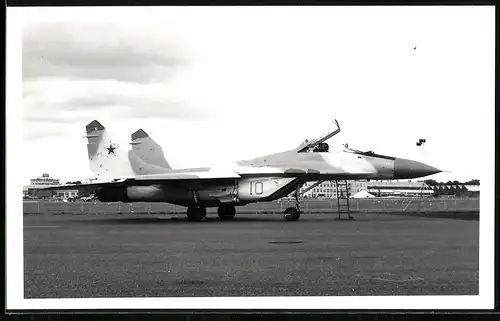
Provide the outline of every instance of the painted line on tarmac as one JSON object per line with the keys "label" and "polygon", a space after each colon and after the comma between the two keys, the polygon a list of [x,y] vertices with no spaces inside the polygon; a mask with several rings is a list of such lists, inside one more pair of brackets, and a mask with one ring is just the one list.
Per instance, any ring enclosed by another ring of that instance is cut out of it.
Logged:
{"label": "painted line on tarmac", "polygon": [[375,277],[373,277],[370,279],[377,280],[387,282],[406,282],[421,281],[425,279],[418,277],[413,277],[405,279],[398,280]]}
{"label": "painted line on tarmac", "polygon": [[356,277],[360,278],[376,280],[386,282],[399,283],[410,282],[421,281],[425,280],[424,278],[411,276],[403,277],[398,278],[398,274],[388,273],[382,273],[383,275],[388,277],[371,276],[358,274],[355,274]]}
{"label": "painted line on tarmac", "polygon": [[57,228],[61,226],[24,226],[25,229],[32,228]]}

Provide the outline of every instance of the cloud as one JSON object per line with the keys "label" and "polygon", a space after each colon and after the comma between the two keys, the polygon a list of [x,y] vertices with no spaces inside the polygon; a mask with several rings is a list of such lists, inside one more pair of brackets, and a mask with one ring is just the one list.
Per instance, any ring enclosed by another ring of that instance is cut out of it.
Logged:
{"label": "cloud", "polygon": [[60,123],[72,123],[86,119],[107,116],[114,116],[119,119],[134,118],[171,118],[189,120],[193,120],[202,119],[208,115],[199,110],[195,110],[184,105],[180,102],[153,97],[121,96],[110,94],[101,96],[75,97],[59,103],[51,104],[40,102],[35,107],[27,108],[24,112],[23,117],[25,121]]}
{"label": "cloud", "polygon": [[27,128],[23,134],[24,139],[29,140],[60,135],[64,135],[68,126],[75,126],[96,119],[115,119],[119,121],[128,119],[167,118],[190,120],[206,117],[203,112],[193,108],[175,93],[175,79],[182,68],[187,67],[190,58],[186,50],[181,49],[177,28],[170,28],[164,23],[144,23],[131,25],[122,21],[76,21],[63,21],[33,22],[25,25],[23,31],[23,119]]}
{"label": "cloud", "polygon": [[127,95],[121,95],[107,94],[109,95],[96,96],[76,97],[71,99],[66,102],[68,111],[74,110],[78,112],[83,110],[89,112],[97,112],[101,113],[108,109],[118,111],[120,118],[164,118],[189,119],[195,120],[204,118],[204,112],[190,108],[177,101],[160,97],[137,96]]}
{"label": "cloud", "polygon": [[206,110],[196,109],[183,99],[176,95],[175,90],[169,86],[161,84],[142,84],[121,82],[113,80],[75,80],[47,79],[43,81],[24,81],[22,90],[26,92],[23,102],[23,120],[32,122],[36,127],[36,122],[66,124],[73,124],[77,122],[85,122],[97,118],[129,119],[160,118],[166,118],[186,120],[194,120],[205,119],[211,115]]}
{"label": "cloud", "polygon": [[135,30],[123,24],[107,23],[40,22],[26,25],[23,31],[23,79],[30,80],[47,77],[60,77],[74,79],[112,79],[129,82],[144,83],[159,82],[171,79],[178,68],[187,63],[186,56],[174,43],[172,38],[158,35],[158,31],[153,28],[143,28]]}
{"label": "cloud", "polygon": [[[481,153],[468,153],[475,157],[468,159],[456,150],[476,149],[483,139],[480,130],[470,129],[467,140],[445,141],[461,122],[481,124],[490,117],[481,111],[491,105],[494,80],[491,17],[474,20],[464,15],[428,13],[413,14],[397,11],[382,16],[335,10],[289,9],[282,13],[265,13],[241,8],[183,13],[183,9],[155,9],[143,19],[133,20],[132,14],[124,16],[113,10],[100,15],[90,11],[87,22],[68,16],[42,17],[49,22],[26,25],[23,39],[23,91],[24,139],[37,139],[58,132],[65,137],[79,137],[86,123],[94,119],[102,120],[105,125],[128,134],[142,127],[160,141],[162,135],[173,150],[183,148],[187,141],[196,140],[198,145],[209,146],[210,137],[232,147],[228,150],[244,158],[296,146],[306,138],[310,139],[330,128],[330,120],[337,117],[342,127],[341,135],[332,140],[332,144],[348,142],[353,148],[372,150],[385,154],[419,160],[439,167],[443,164],[456,164],[456,169],[473,171],[466,165],[476,162]],[[207,161],[198,157],[199,149],[187,150],[180,156],[189,161]],[[415,137],[428,138],[427,155],[413,145]],[[44,150],[60,148],[52,138],[47,140]],[[223,153],[204,154],[216,159]],[[38,140],[30,145],[39,146],[42,141]],[[469,110],[474,105],[474,113],[460,111]],[[52,22],[69,18],[69,22]]]}
{"label": "cloud", "polygon": [[66,133],[69,128],[69,124],[65,122],[59,122],[59,121],[47,118],[45,125],[41,126],[35,122],[31,121],[27,121],[23,122],[23,127],[22,131],[24,140],[37,140],[49,138],[54,138],[61,137],[61,134]]}

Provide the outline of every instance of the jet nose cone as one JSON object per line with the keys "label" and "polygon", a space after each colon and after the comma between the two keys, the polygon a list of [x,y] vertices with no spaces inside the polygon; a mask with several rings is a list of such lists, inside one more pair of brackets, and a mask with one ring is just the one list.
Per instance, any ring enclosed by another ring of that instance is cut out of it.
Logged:
{"label": "jet nose cone", "polygon": [[396,179],[417,178],[426,176],[441,172],[441,170],[417,161],[414,161],[400,158],[396,158],[394,165],[394,178]]}

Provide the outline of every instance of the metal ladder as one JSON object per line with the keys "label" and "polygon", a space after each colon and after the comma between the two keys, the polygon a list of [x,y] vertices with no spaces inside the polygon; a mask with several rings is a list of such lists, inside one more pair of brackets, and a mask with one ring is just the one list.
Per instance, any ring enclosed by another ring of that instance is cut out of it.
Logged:
{"label": "metal ladder", "polygon": [[338,216],[337,220],[341,220],[342,218],[341,214],[345,213],[346,215],[347,213],[347,220],[351,220],[355,219],[351,216],[350,207],[350,201],[349,184],[347,180],[340,181],[336,180],[335,182],[336,186],[337,206]]}

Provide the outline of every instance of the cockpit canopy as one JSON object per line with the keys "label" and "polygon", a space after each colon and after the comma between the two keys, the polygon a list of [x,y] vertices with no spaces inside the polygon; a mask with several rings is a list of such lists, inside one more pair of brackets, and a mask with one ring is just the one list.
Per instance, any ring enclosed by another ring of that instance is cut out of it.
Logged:
{"label": "cockpit canopy", "polygon": [[[316,145],[315,144],[314,148],[308,147],[303,149],[302,152],[310,153],[313,152],[315,153],[320,152],[329,152],[329,145],[326,143],[320,143]],[[304,143],[307,143],[307,139],[306,142]]]}
{"label": "cockpit canopy", "polygon": [[378,154],[377,154],[373,151],[365,151],[365,152],[354,149],[349,148],[348,145],[349,144],[344,144],[345,151],[359,155],[368,156],[372,157],[388,159],[392,160],[396,159],[394,157]]}

